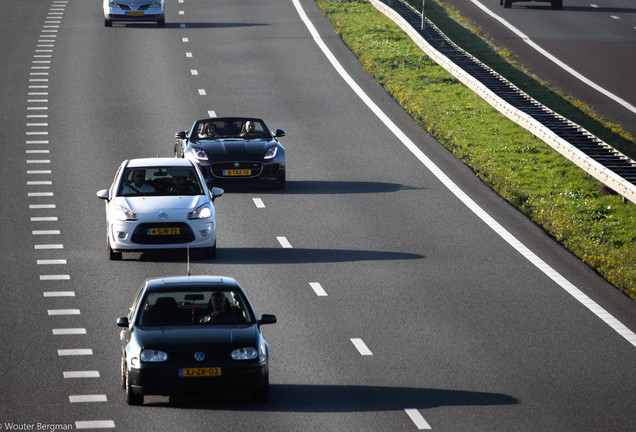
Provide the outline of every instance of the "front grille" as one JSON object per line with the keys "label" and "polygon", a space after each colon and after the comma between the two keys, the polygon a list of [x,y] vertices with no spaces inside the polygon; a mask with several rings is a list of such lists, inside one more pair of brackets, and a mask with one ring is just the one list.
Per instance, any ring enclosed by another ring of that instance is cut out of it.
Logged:
{"label": "front grille", "polygon": [[[133,243],[144,244],[168,244],[187,243],[195,240],[195,236],[188,224],[184,223],[145,223],[138,226],[133,233],[131,240]],[[177,226],[180,230],[180,234],[176,235],[149,235],[148,230],[152,228],[173,228]]]}
{"label": "front grille", "polygon": [[200,352],[197,350],[190,350],[192,351],[172,352],[168,352],[168,357],[169,361],[173,362],[177,362],[188,363],[192,362],[198,365],[204,366],[209,365],[217,365],[221,362],[225,362],[229,360],[230,356],[229,352],[215,352],[199,351],[204,353],[205,357],[203,361],[197,361],[194,356],[196,352]]}
{"label": "front grille", "polygon": [[[257,177],[262,174],[263,164],[258,162],[227,162],[225,163],[216,163],[211,166],[212,173],[214,177],[227,179],[238,178],[246,178]],[[227,170],[250,170],[250,175],[227,175]]]}

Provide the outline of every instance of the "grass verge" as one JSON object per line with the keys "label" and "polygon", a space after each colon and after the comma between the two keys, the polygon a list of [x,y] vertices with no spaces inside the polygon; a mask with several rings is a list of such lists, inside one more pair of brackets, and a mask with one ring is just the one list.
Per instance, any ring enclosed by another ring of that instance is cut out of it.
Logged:
{"label": "grass verge", "polygon": [[[608,281],[636,301],[636,205],[623,200],[530,133],[503,116],[426,56],[397,26],[381,14],[367,0],[317,0],[316,2],[342,39],[358,57],[362,65],[417,122],[458,158],[471,167],[477,176]],[[436,12],[446,14],[443,8],[435,6]],[[432,19],[429,10],[427,1],[427,17]]]}

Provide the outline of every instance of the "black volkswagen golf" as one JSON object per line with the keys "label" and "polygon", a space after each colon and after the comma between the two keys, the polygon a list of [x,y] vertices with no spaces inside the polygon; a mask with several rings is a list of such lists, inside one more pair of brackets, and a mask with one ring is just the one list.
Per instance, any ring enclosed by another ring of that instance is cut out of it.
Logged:
{"label": "black volkswagen golf", "polygon": [[267,400],[269,391],[268,357],[270,348],[261,333],[260,325],[276,323],[276,316],[266,314],[257,319],[249,300],[239,284],[233,278],[214,276],[185,276],[152,279],[146,280],[135,300],[128,315],[118,318],[117,325],[121,327],[122,355],[121,365],[122,383],[128,404],[139,405],[144,402],[144,395],[171,395],[198,392],[205,393],[229,391],[249,392],[258,400]]}

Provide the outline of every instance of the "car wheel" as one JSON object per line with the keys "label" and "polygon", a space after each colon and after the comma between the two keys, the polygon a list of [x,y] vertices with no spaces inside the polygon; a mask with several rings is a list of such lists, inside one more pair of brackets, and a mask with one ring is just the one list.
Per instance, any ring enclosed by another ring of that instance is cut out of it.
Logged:
{"label": "car wheel", "polygon": [[551,7],[558,10],[562,9],[562,4],[563,0],[551,0]]}
{"label": "car wheel", "polygon": [[217,256],[217,250],[216,241],[213,247],[203,249],[203,255],[208,258],[215,259]]}
{"label": "car wheel", "polygon": [[112,27],[112,21],[105,19],[104,22],[105,27]]}
{"label": "car wheel", "polygon": [[122,260],[122,252],[115,252],[111,247],[109,242],[108,245],[109,260],[113,261],[117,261]]}
{"label": "car wheel", "polygon": [[504,8],[511,8],[512,4],[512,0],[504,0]]}
{"label": "car wheel", "polygon": [[125,378],[124,376],[125,381],[126,403],[130,405],[142,405],[144,401],[144,397],[143,394],[138,394],[133,391],[130,384],[127,366],[125,369]]}
{"label": "car wheel", "polygon": [[126,381],[127,383],[126,376],[126,362],[124,357],[122,355],[121,361],[121,365],[120,369],[121,373],[121,384],[123,389],[125,390],[126,388]]}
{"label": "car wheel", "polygon": [[157,26],[160,27],[165,27],[165,17],[162,18],[157,21]]}
{"label": "car wheel", "polygon": [[268,375],[260,388],[256,390],[253,394],[253,399],[258,402],[264,402],[268,401],[269,397],[269,380]]}

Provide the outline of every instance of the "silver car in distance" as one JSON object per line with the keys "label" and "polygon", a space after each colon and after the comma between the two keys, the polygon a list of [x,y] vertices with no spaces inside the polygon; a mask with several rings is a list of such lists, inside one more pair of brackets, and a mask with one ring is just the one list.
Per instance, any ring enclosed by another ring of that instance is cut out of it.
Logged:
{"label": "silver car in distance", "polygon": [[159,27],[165,26],[165,0],[103,0],[103,5],[105,24],[106,27],[111,27],[114,21],[129,22],[156,22]]}

